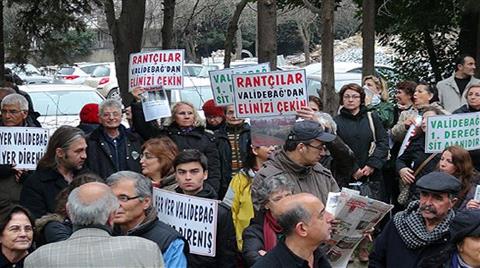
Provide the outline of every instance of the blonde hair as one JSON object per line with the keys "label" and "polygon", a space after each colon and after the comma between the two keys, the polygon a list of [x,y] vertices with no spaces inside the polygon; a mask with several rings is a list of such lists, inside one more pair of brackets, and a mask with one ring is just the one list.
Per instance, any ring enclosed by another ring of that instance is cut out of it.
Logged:
{"label": "blonde hair", "polygon": [[389,92],[388,94],[387,84],[385,80],[380,77],[377,77],[373,75],[368,75],[363,78],[363,85],[369,79],[373,81],[378,89],[379,89],[380,93],[381,100],[387,102],[389,98]]}
{"label": "blonde hair", "polygon": [[175,115],[177,110],[180,105],[186,105],[192,108],[194,117],[194,120],[193,127],[205,127],[205,122],[199,115],[197,110],[193,104],[189,102],[184,101],[180,101],[175,103],[171,106],[171,113],[172,113],[171,117],[167,118],[164,123],[165,126],[169,126],[173,123],[175,122]]}

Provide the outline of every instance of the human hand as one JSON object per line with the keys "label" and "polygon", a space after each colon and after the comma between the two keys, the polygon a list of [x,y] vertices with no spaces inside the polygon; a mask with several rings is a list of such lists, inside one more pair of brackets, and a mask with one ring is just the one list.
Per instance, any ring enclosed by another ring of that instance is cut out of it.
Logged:
{"label": "human hand", "polygon": [[399,173],[400,177],[405,184],[410,184],[414,183],[415,179],[415,176],[413,175],[414,171],[411,169],[407,167],[400,169]]}
{"label": "human hand", "polygon": [[362,172],[364,176],[369,176],[374,172],[374,168],[371,167],[367,165],[362,168]]}
{"label": "human hand", "polygon": [[258,252],[260,256],[262,256],[266,255],[267,252],[264,250],[259,250]]}
{"label": "human hand", "polygon": [[296,111],[297,115],[298,116],[306,120],[313,120],[318,122],[318,118],[315,111],[311,108],[307,106],[303,106],[305,107],[301,107],[300,110],[298,110]]}
{"label": "human hand", "polygon": [[407,118],[404,122],[405,128],[408,129],[411,125],[415,125],[416,123],[416,119],[413,117],[409,117],[411,118]]}
{"label": "human hand", "polygon": [[138,86],[134,88],[133,88],[131,93],[135,99],[135,100],[140,101],[141,99],[141,93],[142,95],[145,91],[142,87]]}
{"label": "human hand", "polygon": [[355,180],[359,180],[360,178],[364,176],[362,169],[358,169],[352,176]]}
{"label": "human hand", "polygon": [[24,169],[20,169],[14,168],[13,169],[15,172],[15,180],[18,182],[20,182],[20,180],[23,174],[27,172],[28,171]]}
{"label": "human hand", "polygon": [[480,201],[473,199],[472,199],[467,202],[466,207],[468,209],[480,209]]}

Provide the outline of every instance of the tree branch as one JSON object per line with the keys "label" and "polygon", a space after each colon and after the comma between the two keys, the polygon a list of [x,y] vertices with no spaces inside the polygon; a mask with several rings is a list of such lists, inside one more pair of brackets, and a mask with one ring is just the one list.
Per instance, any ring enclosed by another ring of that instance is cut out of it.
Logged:
{"label": "tree branch", "polygon": [[311,2],[310,4],[309,0],[303,0],[304,5],[310,10],[311,10],[311,12],[319,14],[321,13],[321,9],[317,7],[315,7]]}

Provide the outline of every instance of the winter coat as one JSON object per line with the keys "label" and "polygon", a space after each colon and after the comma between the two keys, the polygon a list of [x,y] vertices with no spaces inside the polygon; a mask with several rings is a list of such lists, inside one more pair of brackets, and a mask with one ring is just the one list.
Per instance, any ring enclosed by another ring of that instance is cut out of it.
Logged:
{"label": "winter coat", "polygon": [[[382,181],[382,169],[387,160],[389,148],[387,132],[385,130],[378,116],[375,112],[371,113],[376,136],[374,139],[372,130],[371,130],[366,107],[361,106],[359,112],[355,115],[351,114],[349,110],[342,108],[339,115],[335,116],[334,119],[337,124],[337,134],[350,148],[354,153],[356,159],[353,170],[354,172],[360,168],[362,168],[367,165],[375,169],[372,175],[370,175],[369,179],[375,181]],[[371,144],[376,139],[374,154],[369,155]]]}
{"label": "winter coat", "polygon": [[[437,83],[438,96],[440,105],[444,107],[447,111],[452,112],[457,109],[464,104],[466,104],[466,100],[465,96],[466,94],[466,90],[461,94],[459,89],[455,80],[455,73],[452,76]],[[472,76],[469,82],[466,87],[467,89],[471,85],[480,83],[480,80]]]}
{"label": "winter coat", "polygon": [[243,235],[243,244],[242,253],[243,259],[247,267],[251,267],[261,256],[258,252],[261,250],[265,250],[264,243],[264,234],[263,232],[264,216],[263,212],[257,212],[254,218],[252,218],[250,225],[244,230]]}
{"label": "winter coat", "polygon": [[[474,166],[476,170],[480,171],[480,149],[478,150],[470,150],[469,153],[472,159]],[[475,110],[471,107],[468,106],[468,104],[465,104],[453,112],[453,114],[465,113],[480,112],[480,110]]]}
{"label": "winter coat", "polygon": [[369,105],[368,108],[369,111],[375,111],[379,117],[381,121],[384,128],[386,129],[390,129],[394,125],[395,117],[395,108],[394,104],[385,101],[381,101],[381,102],[374,106]]}
{"label": "winter coat", "polygon": [[162,178],[162,179],[159,185],[157,184],[159,183],[154,183],[152,180],[152,185],[161,189],[169,191],[175,191],[175,190],[178,186],[178,184],[175,177],[175,175],[174,173]]}
{"label": "winter coat", "polygon": [[28,173],[23,174],[19,181],[17,181],[15,175],[15,171],[11,165],[7,164],[1,164],[0,167],[0,215],[5,215],[11,205],[19,204],[23,181],[26,179]]}
{"label": "winter coat", "polygon": [[[119,171],[112,160],[112,155],[113,153],[107,143],[103,127],[99,127],[93,131],[90,135],[87,136],[87,155],[86,166],[93,172],[94,172],[102,178],[106,178],[115,172]],[[140,173],[141,171],[140,159],[141,147],[143,142],[141,138],[136,134],[126,131],[124,126],[120,125],[119,129],[121,137],[119,135],[119,139],[125,139],[122,143],[124,148],[119,148],[119,151],[123,151],[117,156],[120,158],[124,157],[126,164],[125,170],[128,170]]]}
{"label": "winter coat", "polygon": [[339,188],[330,171],[318,163],[313,166],[302,166],[292,161],[284,150],[281,150],[274,155],[273,158],[266,161],[256,175],[254,179],[267,179],[281,174],[294,183],[294,193],[300,193],[305,192],[310,193],[316,196],[326,205],[327,197],[329,192],[338,192]]}
{"label": "winter coat", "polygon": [[[210,257],[193,254],[190,254],[189,261],[189,267],[196,268],[213,267],[211,268],[235,267],[236,243],[234,227],[230,210],[226,205],[221,202],[218,205],[217,226],[216,249],[216,257]],[[195,195],[197,197],[212,199],[217,199],[218,197],[216,191],[208,184],[204,183],[203,188],[200,192]],[[176,192],[184,194],[181,189],[177,187]]]}
{"label": "winter coat", "polygon": [[254,216],[254,211],[251,193],[251,187],[255,173],[250,169],[243,169],[235,175],[230,183],[230,184],[223,202],[230,206],[237,239],[237,246],[239,250],[242,250],[243,244],[242,233],[249,225],[251,220]]}
{"label": "winter coat", "polygon": [[[333,176],[340,188],[342,187],[346,187],[350,181],[351,175],[354,171],[355,155],[353,151],[349,147],[338,135],[334,141],[325,144],[327,148],[330,153],[330,157],[325,157],[320,161],[322,165],[331,171]],[[328,163],[325,163],[327,158],[329,159]]]}
{"label": "winter coat", "polygon": [[232,154],[232,172],[236,173],[243,167],[243,163],[246,159],[248,152],[249,148],[248,147],[248,143],[250,139],[250,126],[248,123],[244,123],[240,125],[231,125],[227,124],[226,129],[231,146]]}
{"label": "winter coat", "polygon": [[205,131],[204,127],[200,126],[194,128],[190,131],[184,133],[174,122],[169,126],[164,126],[161,128],[155,126],[155,122],[145,122],[145,121],[141,104],[135,103],[131,105],[133,125],[137,133],[138,133],[146,140],[154,137],[163,136],[167,136],[173,140],[178,147],[179,151],[187,149],[196,149],[203,153],[208,158],[208,179],[205,181],[212,186],[218,194],[220,189],[221,173],[221,169],[218,150],[215,145],[215,138],[212,133]]}
{"label": "winter coat", "polygon": [[72,224],[70,220],[58,214],[48,214],[43,216],[35,221],[35,242],[37,248],[41,246],[46,244],[65,240],[69,238],[73,232],[73,228]]}
{"label": "winter coat", "polygon": [[85,134],[87,135],[91,133],[100,126],[100,124],[88,123],[83,123],[81,122],[77,127],[84,131]]}
{"label": "winter coat", "polygon": [[375,239],[373,251],[371,253],[369,257],[369,268],[428,268],[433,267],[426,262],[433,256],[444,249],[448,246],[448,235],[446,235],[441,239],[436,242],[418,249],[409,249],[403,241],[398,232],[398,231],[391,219],[385,227],[380,235]]}
{"label": "winter coat", "polygon": [[20,197],[20,204],[28,209],[33,214],[34,218],[39,218],[48,213],[54,213],[57,204],[56,199],[58,193],[68,186],[68,182],[64,178],[57,170],[49,168],[38,169],[30,176],[24,182]]}
{"label": "winter coat", "polygon": [[229,141],[227,132],[226,131],[226,125],[224,121],[223,123],[216,127],[212,127],[207,125],[207,129],[213,131],[215,138],[215,142],[219,155],[219,159],[221,175],[219,199],[223,199],[224,196],[229,186],[230,182],[232,178],[232,150],[231,145]]}

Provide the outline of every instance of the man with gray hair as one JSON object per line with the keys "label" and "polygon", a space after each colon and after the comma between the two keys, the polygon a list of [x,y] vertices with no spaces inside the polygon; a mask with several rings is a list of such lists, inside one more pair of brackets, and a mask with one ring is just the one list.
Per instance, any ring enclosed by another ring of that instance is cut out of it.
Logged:
{"label": "man with gray hair", "polygon": [[24,267],[164,267],[161,252],[155,243],[139,237],[111,237],[110,232],[116,212],[119,206],[118,200],[109,187],[102,183],[92,182],[83,185],[73,190],[68,197],[67,208],[68,213],[74,227],[74,233],[67,240],[49,244],[39,248],[25,259]]}
{"label": "man with gray hair", "polygon": [[140,136],[127,130],[121,123],[122,117],[122,105],[120,101],[113,99],[107,99],[100,104],[99,109],[99,116],[100,126],[87,136],[87,142],[88,146],[87,153],[87,167],[92,171],[98,174],[100,177],[105,178],[118,171],[129,170],[137,172],[141,172],[140,159],[141,146],[143,142]]}
{"label": "man with gray hair", "polygon": [[106,181],[119,201],[120,205],[115,216],[114,221],[115,226],[114,230],[114,234],[143,237],[156,243],[162,252],[166,267],[187,267],[187,256],[189,252],[189,247],[188,243],[178,232],[168,225],[159,220],[157,216],[157,212],[153,205],[152,190],[152,184],[150,179],[138,173],[130,171],[120,171],[109,176]]}
{"label": "man with gray hair", "polygon": [[275,212],[277,220],[285,236],[285,240],[280,242],[266,255],[262,257],[254,264],[253,268],[268,268],[273,267],[277,268],[302,267],[310,267],[315,268],[320,267],[324,268],[331,267],[326,257],[319,248],[320,245],[330,239],[331,229],[331,224],[333,217],[330,213],[326,212],[324,204],[318,198],[311,194],[305,193],[288,196],[278,201],[277,209]]}

